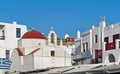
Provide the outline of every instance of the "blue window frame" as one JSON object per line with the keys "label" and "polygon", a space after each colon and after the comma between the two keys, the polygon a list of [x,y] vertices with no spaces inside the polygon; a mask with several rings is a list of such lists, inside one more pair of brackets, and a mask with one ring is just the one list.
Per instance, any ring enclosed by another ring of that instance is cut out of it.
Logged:
{"label": "blue window frame", "polygon": [[21,29],[20,28],[16,28],[16,38],[20,38],[21,36]]}
{"label": "blue window frame", "polygon": [[10,50],[6,50],[6,58],[9,59],[10,59]]}

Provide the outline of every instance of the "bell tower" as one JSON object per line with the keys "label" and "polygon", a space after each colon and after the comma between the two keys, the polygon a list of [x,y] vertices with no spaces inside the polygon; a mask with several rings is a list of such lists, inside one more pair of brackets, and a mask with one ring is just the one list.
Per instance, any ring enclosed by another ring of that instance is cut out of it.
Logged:
{"label": "bell tower", "polygon": [[48,45],[57,45],[57,36],[54,30],[53,31],[53,27],[51,27],[51,29],[48,34]]}

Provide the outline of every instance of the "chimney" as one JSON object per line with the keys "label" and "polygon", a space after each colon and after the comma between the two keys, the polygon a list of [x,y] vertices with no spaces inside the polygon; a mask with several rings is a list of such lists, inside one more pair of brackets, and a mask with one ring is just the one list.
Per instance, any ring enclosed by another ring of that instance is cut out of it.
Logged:
{"label": "chimney", "polygon": [[13,24],[17,24],[17,22],[13,21]]}

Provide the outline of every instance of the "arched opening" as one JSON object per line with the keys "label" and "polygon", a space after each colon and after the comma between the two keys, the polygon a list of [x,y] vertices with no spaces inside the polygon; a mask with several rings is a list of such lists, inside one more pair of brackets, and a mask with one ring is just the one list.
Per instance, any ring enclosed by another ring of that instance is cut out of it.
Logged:
{"label": "arched opening", "polygon": [[115,62],[115,58],[113,54],[109,54],[109,62]]}
{"label": "arched opening", "polygon": [[51,43],[55,44],[54,43],[54,33],[52,33],[51,36]]}

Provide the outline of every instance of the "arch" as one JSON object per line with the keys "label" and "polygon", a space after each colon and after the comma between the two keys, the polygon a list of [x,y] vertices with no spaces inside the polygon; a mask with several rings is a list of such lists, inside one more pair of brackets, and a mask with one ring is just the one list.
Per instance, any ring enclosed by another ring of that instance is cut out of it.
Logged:
{"label": "arch", "polygon": [[54,43],[54,33],[51,33],[51,43],[55,44]]}
{"label": "arch", "polygon": [[108,56],[109,62],[115,62],[115,56],[113,54],[109,54]]}

